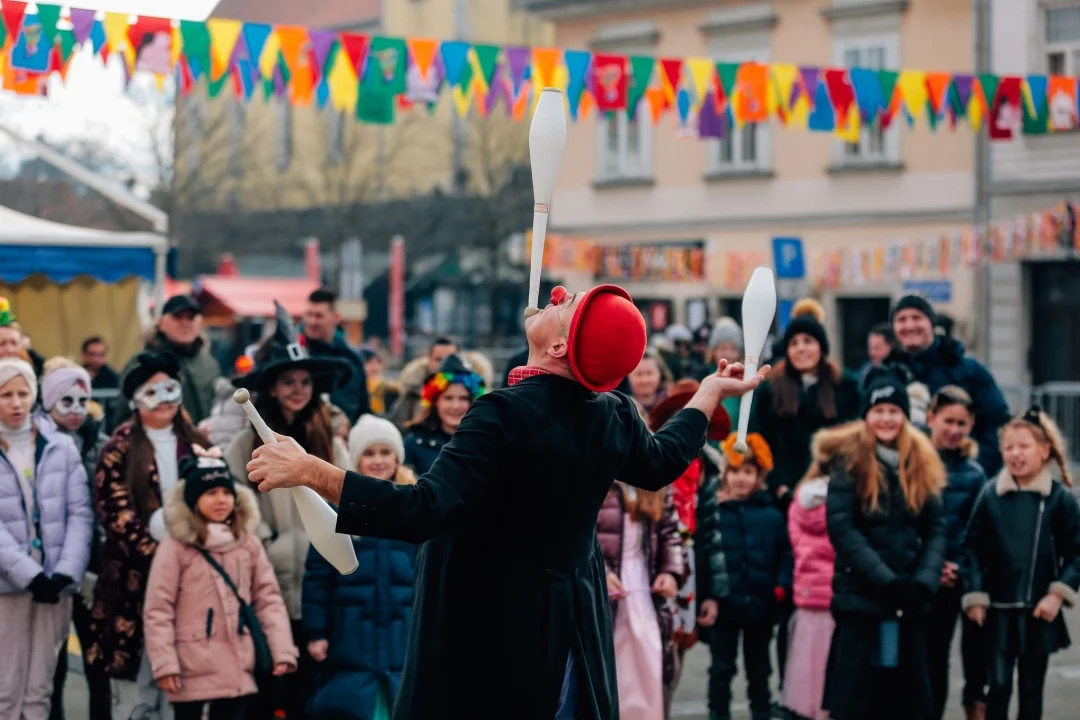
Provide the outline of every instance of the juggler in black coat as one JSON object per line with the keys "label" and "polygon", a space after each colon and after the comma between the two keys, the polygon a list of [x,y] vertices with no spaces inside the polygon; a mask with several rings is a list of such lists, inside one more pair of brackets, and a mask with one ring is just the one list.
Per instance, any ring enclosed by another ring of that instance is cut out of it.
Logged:
{"label": "juggler in black coat", "polygon": [[596,534],[596,517],[615,479],[645,489],[658,489],[678,479],[703,446],[708,419],[698,410],[682,410],[654,436],[646,428],[630,399],[619,393],[595,393],[570,380],[548,375],[528,378],[513,386],[478,398],[428,473],[415,485],[406,487],[348,472],[341,497],[337,532],[423,543],[418,556],[412,632],[401,687],[394,709],[394,720],[480,719],[551,720],[556,712],[569,652],[574,653],[578,675],[577,719],[616,720],[619,716],[612,632],[604,565]]}

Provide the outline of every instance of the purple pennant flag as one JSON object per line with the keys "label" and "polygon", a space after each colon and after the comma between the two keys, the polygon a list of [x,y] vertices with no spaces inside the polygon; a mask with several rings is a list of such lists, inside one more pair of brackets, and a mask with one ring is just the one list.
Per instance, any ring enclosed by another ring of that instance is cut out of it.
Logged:
{"label": "purple pennant flag", "polygon": [[234,47],[227,66],[230,69],[237,68],[240,62],[246,59],[250,59],[250,57],[244,36],[241,33]]}
{"label": "purple pennant flag", "polygon": [[707,93],[700,110],[698,120],[698,135],[702,138],[724,138],[726,129],[726,123],[723,117],[717,112],[716,108],[715,95],[711,92]]}
{"label": "purple pennant flag", "polygon": [[323,73],[329,54],[338,36],[333,32],[313,29],[308,32],[316,62],[317,70],[320,77]]}
{"label": "purple pennant flag", "polygon": [[282,99],[285,95],[287,87],[285,81],[280,65],[275,65],[273,77],[274,88],[274,92],[277,99]]}
{"label": "purple pennant flag", "polygon": [[511,99],[508,91],[507,80],[503,77],[504,73],[504,68],[503,63],[500,59],[495,66],[490,87],[485,100],[486,104],[487,112],[490,115],[492,111],[497,105],[500,100],[504,101],[507,112],[511,112]]}
{"label": "purple pennant flag", "polygon": [[796,83],[793,89],[793,93],[789,107],[793,107],[795,102],[804,91],[812,107],[817,96],[817,89],[819,82],[819,68],[815,67],[804,67],[798,69],[802,83]]}
{"label": "purple pennant flag", "polygon": [[971,99],[973,88],[974,77],[970,75],[956,74],[953,79],[954,86],[956,91],[960,106],[966,108]]}
{"label": "purple pennant flag", "polygon": [[70,15],[76,44],[81,45],[89,38],[95,23],[95,17],[96,11],[77,8],[70,8]]}
{"label": "purple pennant flag", "polygon": [[527,47],[506,47],[505,51],[513,92],[515,96],[519,93],[524,82],[530,65],[531,57],[531,49]]}

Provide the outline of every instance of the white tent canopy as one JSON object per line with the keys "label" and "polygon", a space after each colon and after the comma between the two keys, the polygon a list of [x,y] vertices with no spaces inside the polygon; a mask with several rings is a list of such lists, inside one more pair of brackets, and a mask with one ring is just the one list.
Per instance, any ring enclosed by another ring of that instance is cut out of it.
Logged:
{"label": "white tent canopy", "polygon": [[145,248],[162,253],[167,252],[168,242],[166,238],[158,234],[146,232],[116,232],[86,228],[58,223],[23,214],[9,208],[0,206],[0,245],[33,245],[84,246],[126,248]]}

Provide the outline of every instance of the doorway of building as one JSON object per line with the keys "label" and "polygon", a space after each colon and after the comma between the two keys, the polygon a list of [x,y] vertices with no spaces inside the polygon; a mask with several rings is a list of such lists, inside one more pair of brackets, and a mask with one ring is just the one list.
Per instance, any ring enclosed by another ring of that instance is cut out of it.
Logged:
{"label": "doorway of building", "polygon": [[891,304],[890,297],[853,297],[837,299],[838,321],[841,336],[839,346],[842,364],[846,367],[854,371],[861,367],[869,358],[867,351],[867,338],[871,329],[878,324],[888,321]]}
{"label": "doorway of building", "polygon": [[1076,350],[1080,345],[1080,260],[1031,264],[1032,310],[1031,322],[1032,342],[1030,350],[1030,365],[1034,384],[1039,385],[1050,382],[1080,382],[1080,354]]}

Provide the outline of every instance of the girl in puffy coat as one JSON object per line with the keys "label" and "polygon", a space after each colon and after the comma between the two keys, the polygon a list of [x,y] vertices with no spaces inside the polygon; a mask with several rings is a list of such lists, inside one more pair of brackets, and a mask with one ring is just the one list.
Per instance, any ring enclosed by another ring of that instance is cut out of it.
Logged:
{"label": "girl in puffy coat", "polygon": [[905,381],[887,369],[874,369],[868,376],[863,421],[821,433],[821,444],[834,447],[826,505],[827,530],[836,554],[831,609],[836,623],[827,664],[824,706],[836,720],[926,720],[933,711],[926,657],[927,620],[944,564],[945,538],[940,492],[945,482],[945,470],[929,439],[908,422],[909,404]]}
{"label": "girl in puffy coat", "polygon": [[0,717],[13,720],[44,720],[49,716],[55,667],[70,626],[72,594],[76,592],[89,562],[93,520],[85,469],[73,441],[42,418],[31,417],[38,386],[33,368],[22,360],[7,358],[0,360],[0,641],[4,659],[0,663]]}
{"label": "girl in puffy coat", "polygon": [[1039,720],[1042,716],[1044,686],[1050,654],[1068,647],[1071,641],[1060,609],[1076,606],[1080,577],[1080,507],[1070,490],[1072,483],[1061,433],[1055,423],[1035,406],[1002,427],[1000,444],[1005,467],[981,492],[971,516],[965,544],[968,549],[967,591],[961,602],[970,619],[984,627],[989,659],[989,687],[986,720],[1007,720],[1015,668],[1019,665],[1018,720]]}
{"label": "girl in puffy coat", "polygon": [[[416,546],[402,541],[353,536],[353,543],[360,569],[344,577],[312,548],[308,555],[303,587],[303,622],[310,656],[318,663],[315,674],[318,687],[307,708],[311,720],[388,720],[401,680],[411,625]],[[368,414],[361,416],[349,434],[349,449],[352,465],[361,474],[401,485],[415,485],[416,475],[403,464],[405,452],[401,434],[391,421]]]}
{"label": "girl in puffy coat", "polygon": [[[931,439],[946,468],[947,484],[942,495],[946,537],[946,560],[939,588],[933,604],[928,635],[928,657],[931,685],[934,697],[934,718],[943,719],[948,697],[949,664],[957,620],[961,613],[961,597],[965,590],[961,566],[965,531],[977,498],[988,480],[977,460],[978,449],[971,437],[974,420],[974,405],[970,396],[958,386],[945,386],[938,391],[931,402],[927,416]],[[962,630],[961,653],[965,680],[963,703],[969,720],[981,720],[985,712],[986,657],[981,629],[965,617]]]}
{"label": "girl in puffy coat", "polygon": [[[256,648],[251,630],[244,625],[241,601],[251,606],[268,644],[275,677],[296,669],[298,653],[292,641],[289,616],[273,570],[256,532],[260,519],[253,492],[237,485],[225,462],[214,457],[185,458],[180,469],[182,479],[165,497],[164,516],[169,535],[160,542],[151,567],[144,610],[144,631],[153,677],[173,705],[175,720],[201,720],[207,704],[210,720],[241,720],[249,698],[255,693]],[[228,581],[211,562],[211,558],[230,577]]]}
{"label": "girl in puffy coat", "polygon": [[826,665],[835,624],[830,611],[835,558],[835,552],[828,536],[825,504],[828,492],[828,478],[824,464],[826,453],[832,450],[819,434],[812,442],[814,462],[805,478],[797,485],[788,516],[788,531],[794,557],[793,603],[796,609],[790,622],[787,667],[783,689],[784,706],[801,718],[812,720],[827,720],[828,712],[822,708]]}

